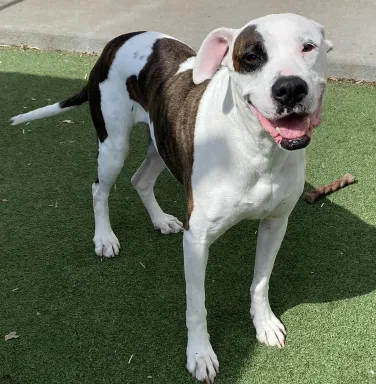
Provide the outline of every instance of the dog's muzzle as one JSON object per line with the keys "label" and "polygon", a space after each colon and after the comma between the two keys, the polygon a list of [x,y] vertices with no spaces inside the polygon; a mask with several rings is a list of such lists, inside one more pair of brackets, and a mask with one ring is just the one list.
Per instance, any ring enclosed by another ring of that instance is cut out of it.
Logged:
{"label": "dog's muzzle", "polygon": [[276,102],[278,106],[279,111],[282,112],[285,110],[292,110],[307,96],[308,92],[308,85],[304,80],[299,77],[295,76],[280,76],[277,80],[272,87],[272,97]]}

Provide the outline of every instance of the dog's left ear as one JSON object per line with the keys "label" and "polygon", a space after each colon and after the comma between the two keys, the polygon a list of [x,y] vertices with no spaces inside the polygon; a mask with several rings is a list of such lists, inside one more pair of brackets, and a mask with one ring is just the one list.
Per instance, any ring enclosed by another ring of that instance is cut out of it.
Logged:
{"label": "dog's left ear", "polygon": [[226,28],[220,28],[211,32],[205,39],[200,48],[196,57],[193,69],[193,81],[196,85],[208,79],[211,79],[229,52],[229,49],[233,41],[235,34],[235,30]]}
{"label": "dog's left ear", "polygon": [[325,40],[326,52],[329,52],[333,50],[333,43],[329,40]]}
{"label": "dog's left ear", "polygon": [[317,22],[313,20],[312,21],[319,30],[321,33],[324,39],[324,42],[326,50],[327,53],[331,51],[333,48],[333,44],[330,40],[326,40],[325,37],[325,31],[323,26]]}

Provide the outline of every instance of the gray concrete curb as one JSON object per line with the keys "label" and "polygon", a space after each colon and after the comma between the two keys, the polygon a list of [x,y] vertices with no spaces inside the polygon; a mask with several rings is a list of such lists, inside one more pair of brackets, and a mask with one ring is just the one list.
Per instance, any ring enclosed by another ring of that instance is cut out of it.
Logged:
{"label": "gray concrete curb", "polygon": [[329,54],[329,76],[368,81],[376,81],[376,0],[334,0],[326,1],[266,0],[260,1],[238,0],[236,2],[212,0],[201,1],[195,0],[112,0],[67,0],[63,1],[51,0],[0,0],[0,44],[34,46],[42,49],[86,53],[100,53],[106,43],[114,37],[130,31],[151,30],[163,32],[179,39],[197,49],[207,34],[214,29],[222,26],[239,28],[251,20],[272,13],[292,12],[303,15],[320,23],[325,27],[326,35],[334,44],[334,51]]}
{"label": "gray concrete curb", "polygon": [[[0,28],[0,34],[1,38],[0,42],[4,45],[10,45],[32,47],[38,48],[44,50],[50,50],[72,52],[94,54],[100,54],[105,44],[116,36],[110,36],[96,37],[88,35],[78,34],[56,34],[31,31],[26,29],[18,30],[15,28]],[[372,59],[357,59],[352,60],[348,57],[343,57],[340,55],[335,55],[329,54],[329,76],[339,78],[359,80],[369,82],[376,82],[376,62]],[[193,45],[193,48],[198,48]]]}

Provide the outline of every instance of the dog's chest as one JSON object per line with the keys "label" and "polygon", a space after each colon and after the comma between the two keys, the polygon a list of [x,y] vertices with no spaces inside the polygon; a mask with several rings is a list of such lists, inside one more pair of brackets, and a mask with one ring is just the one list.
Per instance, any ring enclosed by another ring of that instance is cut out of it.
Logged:
{"label": "dog's chest", "polygon": [[272,216],[278,217],[287,215],[291,212],[303,190],[305,175],[305,150],[290,152],[281,149],[267,138],[255,138],[251,135],[244,134],[245,129],[239,130],[238,124],[222,122],[211,124],[215,117],[209,119],[205,118],[205,124],[201,124],[201,119],[196,127],[193,176],[193,191],[195,206],[205,210],[205,214],[208,220],[219,225],[227,227],[243,219],[261,219]]}
{"label": "dog's chest", "polygon": [[[279,217],[290,214],[303,190],[305,175],[305,157],[303,153],[288,153],[288,158],[280,162],[277,160],[274,166],[270,166],[270,163],[261,156],[255,156],[253,159],[249,158],[248,167],[243,164],[239,164],[223,177],[222,181],[216,190],[217,195],[214,200],[218,199],[218,205],[222,207],[220,215],[226,216],[225,221],[236,221],[244,219],[262,219],[268,217]],[[212,186],[216,184],[212,180]]]}
{"label": "dog's chest", "polygon": [[250,183],[243,186],[244,189],[240,188],[239,199],[237,206],[239,215],[243,218],[256,219],[260,219],[271,216],[282,216],[290,212],[293,208],[302,192],[304,184],[304,169],[298,170],[293,175],[286,170],[276,173],[263,175],[256,180],[258,181],[251,180],[254,175],[250,175]]}

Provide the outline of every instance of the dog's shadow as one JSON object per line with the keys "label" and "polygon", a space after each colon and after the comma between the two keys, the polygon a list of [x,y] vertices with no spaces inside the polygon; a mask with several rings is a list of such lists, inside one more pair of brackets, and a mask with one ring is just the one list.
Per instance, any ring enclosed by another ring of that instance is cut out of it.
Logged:
{"label": "dog's shadow", "polygon": [[[1,232],[4,245],[0,271],[8,271],[0,279],[6,293],[0,326],[2,333],[16,329],[23,336],[14,343],[0,348],[0,376],[10,375],[15,382],[103,383],[193,383],[185,369],[185,293],[181,234],[166,236],[154,231],[149,218],[136,192],[131,189],[129,178],[141,163],[146,152],[147,138],[143,129],[132,132],[131,154],[126,164],[125,175],[120,177],[110,199],[112,225],[122,245],[120,257],[103,263],[94,254],[92,242],[93,223],[90,186],[96,177],[95,140],[87,109],[83,108],[66,117],[46,119],[26,127],[9,128],[7,115],[2,123],[3,139],[1,145],[3,156],[1,182],[7,203],[2,206]],[[346,209],[325,198],[312,205],[300,200],[290,219],[288,230],[274,268],[270,285],[271,304],[276,315],[283,316],[299,304],[332,302],[367,294],[375,289],[374,268],[374,251],[376,247],[376,230]],[[235,384],[244,363],[257,345],[249,313],[249,290],[253,269],[258,222],[243,221],[224,235],[211,247],[206,282],[206,290],[209,332],[222,367],[217,383]],[[8,73],[0,76],[7,92],[0,96],[1,103],[16,115],[29,100],[29,109],[34,106],[34,89],[46,88],[46,97],[54,102],[70,95],[84,84],[80,81]],[[157,182],[156,195],[163,209],[181,218],[185,216],[183,188],[165,171]],[[69,125],[60,123],[67,117],[76,123]],[[28,84],[26,88],[13,87],[15,83]],[[23,295],[10,292],[17,288]],[[29,354],[31,348],[38,353]]]}

